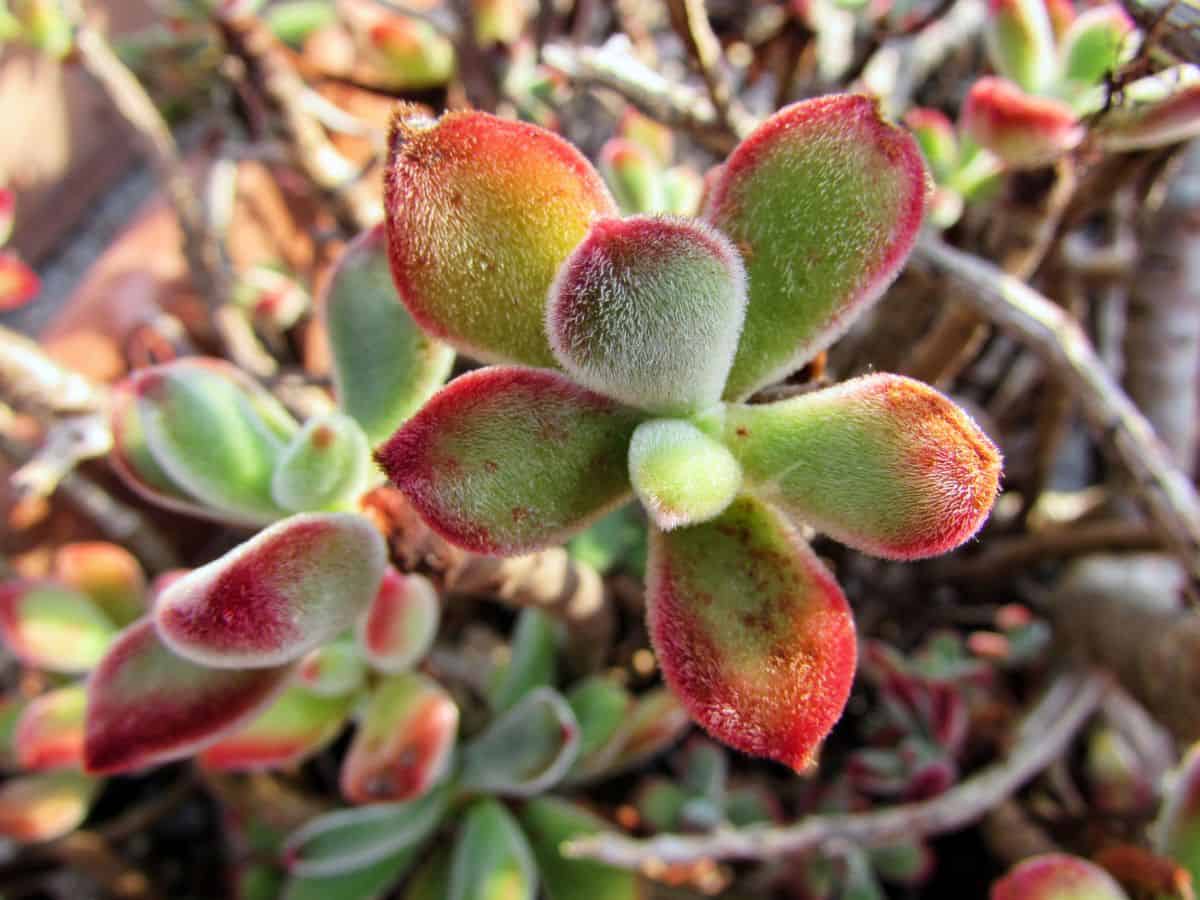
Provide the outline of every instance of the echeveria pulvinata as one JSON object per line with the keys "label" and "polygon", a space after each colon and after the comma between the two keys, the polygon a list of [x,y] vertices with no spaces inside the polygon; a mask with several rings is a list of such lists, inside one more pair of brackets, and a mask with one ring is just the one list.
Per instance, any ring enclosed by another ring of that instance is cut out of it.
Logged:
{"label": "echeveria pulvinata", "polygon": [[834,578],[808,546],[796,523],[805,522],[860,550],[892,559],[914,559],[950,551],[978,530],[995,498],[1001,459],[992,443],[955,404],[924,384],[895,375],[873,375],[778,403],[749,405],[752,393],[794,371],[835,340],[896,275],[914,244],[926,204],[927,173],[912,137],[882,121],[872,101],[843,94],[794,104],[769,118],[735,149],[711,184],[703,221],[661,217],[620,218],[602,180],[583,156],[549,131],[475,112],[450,113],[438,120],[395,117],[386,182],[388,249],[398,294],[419,323],[464,352],[500,365],[464,374],[441,391],[376,452],[378,461],[435,531],[471,551],[502,555],[525,553],[563,541],[636,494],[653,522],[648,578],[649,631],[667,680],[705,729],[736,748],[805,768],[844,707],[855,667],[856,647],[852,614]]}

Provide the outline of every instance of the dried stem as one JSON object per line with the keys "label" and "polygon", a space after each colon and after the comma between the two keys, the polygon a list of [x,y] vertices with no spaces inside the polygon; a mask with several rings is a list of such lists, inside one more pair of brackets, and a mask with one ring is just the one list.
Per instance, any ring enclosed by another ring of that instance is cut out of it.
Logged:
{"label": "dried stem", "polygon": [[25,412],[45,421],[60,416],[86,415],[104,408],[107,402],[106,391],[83,376],[60,365],[49,357],[35,341],[0,324],[0,399],[20,412]]}
{"label": "dried stem", "polygon": [[564,850],[568,856],[594,859],[625,868],[637,868],[710,859],[765,859],[817,848],[841,841],[870,845],[949,832],[976,821],[1057,759],[1099,704],[1107,685],[1098,675],[1069,672],[1058,676],[1022,723],[1014,748],[1003,760],[984,769],[938,797],[924,802],[901,805],[863,814],[817,815],[783,827],[759,826],[739,830],[727,829],[699,836],[662,835],[642,841],[615,834],[602,834],[570,842]]}
{"label": "dried stem", "polygon": [[668,0],[667,7],[673,27],[685,44],[705,83],[719,123],[735,135],[747,135],[754,125],[753,118],[737,99],[730,85],[721,45],[710,23],[704,0]]}
{"label": "dried stem", "polygon": [[1179,557],[1193,581],[1200,580],[1200,499],[1188,477],[1175,464],[1155,434],[1153,428],[1101,363],[1085,333],[1061,308],[1023,282],[981,259],[951,247],[927,232],[919,240],[913,259],[964,289],[962,296],[976,311],[1024,343],[1077,396],[1084,411],[1106,448],[1111,449],[1133,478],[1134,487],[1163,538]]}

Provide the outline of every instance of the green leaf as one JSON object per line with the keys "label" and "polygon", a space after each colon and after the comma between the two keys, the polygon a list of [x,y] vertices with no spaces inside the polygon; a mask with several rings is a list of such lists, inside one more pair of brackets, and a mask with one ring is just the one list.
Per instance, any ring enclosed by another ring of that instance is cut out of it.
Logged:
{"label": "green leaf", "polygon": [[433,850],[431,855],[412,877],[403,894],[403,900],[443,900],[448,895],[451,863],[451,851],[443,846]]}
{"label": "green leaf", "polygon": [[1084,10],[1072,24],[1064,37],[1062,51],[1062,78],[1088,85],[1099,84],[1107,73],[1114,72],[1136,47],[1136,42],[1132,40],[1136,27],[1134,22],[1120,5],[1115,3]]}
{"label": "green leaf", "polygon": [[463,749],[460,782],[464,789],[517,797],[532,796],[550,789],[562,779],[578,756],[580,741],[580,729],[566,701],[557,692],[541,686],[527,694],[518,704],[503,714]]}
{"label": "green leaf", "polygon": [[985,520],[997,493],[1001,462],[998,450],[969,417],[944,396],[920,382],[894,375],[871,375],[775,404],[729,407],[725,425],[726,441],[743,467],[747,481],[757,495],[779,504],[796,518],[859,550],[888,558],[909,559],[932,556],[951,550],[973,535]]}
{"label": "green leaf", "polygon": [[455,62],[453,45],[427,22],[414,17],[390,14],[376,20],[367,30],[367,57],[378,68],[388,87],[394,90],[418,90],[432,88],[443,84],[453,75]]}
{"label": "green leaf", "polygon": [[448,774],[458,732],[459,710],[451,696],[432,679],[416,673],[402,673],[385,679],[376,685],[361,716],[360,724],[342,764],[341,793],[352,803],[400,802],[414,800],[427,792]]}
{"label": "green leaf", "polygon": [[535,862],[527,841],[510,813],[494,799],[479,800],[467,810],[452,860],[447,900],[535,900],[538,882]]}
{"label": "green leaf", "polygon": [[796,369],[835,340],[864,307],[878,298],[900,269],[913,246],[924,212],[927,174],[920,152],[911,135],[882,121],[873,100],[857,95],[833,95],[793,104],[771,116],[735,149],[712,183],[705,217],[731,239],[745,260],[749,301],[740,345],[723,396],[739,400]]}
{"label": "green leaf", "polygon": [[116,627],[87,595],[57,582],[47,581],[13,581],[0,584],[0,636],[10,652],[27,665],[56,672],[76,673],[88,671],[102,658],[117,632]]}
{"label": "green leaf", "polygon": [[568,691],[566,698],[580,727],[581,736],[579,757],[572,771],[577,770],[586,763],[588,757],[602,748],[614,737],[632,709],[633,701],[628,691],[612,679],[598,675],[589,677],[576,684]]}
{"label": "green leaf", "polygon": [[80,683],[59,688],[40,695],[31,701],[22,711],[13,735],[13,745],[17,762],[21,769],[31,771],[64,768],[81,768],[83,757],[85,712],[87,696],[85,684]]}
{"label": "green leaf", "polygon": [[599,154],[599,167],[622,212],[628,215],[663,212],[666,208],[662,168],[648,151],[634,142],[621,138],[614,138],[605,143]]}
{"label": "green leaf", "polygon": [[959,148],[953,125],[943,112],[930,108],[914,108],[905,115],[904,122],[913,133],[937,183],[943,185],[959,164]]}
{"label": "green leaf", "polygon": [[1085,134],[1085,129],[1070,106],[1058,99],[1027,94],[1011,82],[991,76],[977,80],[970,90],[962,108],[961,123],[965,133],[979,145],[996,154],[1011,168],[1032,169],[1051,164],[1079,145]]}
{"label": "green leaf", "polygon": [[371,474],[370,450],[366,436],[353,419],[337,412],[309,420],[281,453],[271,483],[272,498],[280,507],[296,512],[328,510],[351,507],[366,488]]}
{"label": "green leaf", "polygon": [[1056,58],[1054,33],[1044,0],[989,0],[989,19],[985,32],[985,39],[992,64],[1000,75],[1014,82],[1025,91],[1036,94],[1045,92],[1051,85],[1056,74]]}
{"label": "green leaf", "polygon": [[387,549],[380,533],[366,517],[347,513],[298,514],[274,525],[218,559],[172,582],[156,599],[153,616],[162,638],[174,651],[202,665],[232,668],[270,666],[299,659],[349,626],[376,596],[387,564]]}
{"label": "green leaf", "polygon": [[555,365],[544,331],[545,297],[559,266],[584,235],[593,218],[617,212],[600,176],[575,148],[547,130],[473,111],[447,113],[435,122],[419,120],[403,107],[393,120],[385,182],[389,255],[398,292],[420,326],[467,354],[491,362],[518,362],[541,366]]}
{"label": "green leaf", "polygon": [[74,831],[86,818],[99,785],[98,781],[78,772],[62,771],[19,776],[8,779],[0,787],[0,835],[20,843],[34,843],[53,840]]}
{"label": "green leaf", "polygon": [[53,573],[57,580],[84,593],[115,624],[123,627],[146,612],[146,577],[141,565],[129,551],[116,544],[98,541],[72,543],[61,546],[54,554]]}
{"label": "green leaf", "polygon": [[818,746],[842,714],[854,673],[856,650],[853,617],[837,583],[783,516],[750,496],[742,496],[713,522],[653,535],[647,589],[649,630],[666,680],[696,720],[717,739],[744,752],[772,758],[799,770],[812,766]]}
{"label": "green leaf", "polygon": [[646,538],[647,531],[645,519],[640,508],[634,504],[627,504],[603,517],[569,542],[568,549],[573,558],[590,566],[602,574],[622,568],[639,575],[644,571]]}
{"label": "green leaf", "polygon": [[1025,859],[991,887],[991,900],[1128,900],[1127,895],[1110,875],[1099,867],[1081,858],[1059,853],[1050,853]]}
{"label": "green leaf", "polygon": [[565,858],[561,852],[562,845],[573,838],[596,834],[610,829],[608,823],[580,807],[554,797],[532,799],[522,807],[519,816],[536,859],[544,890],[549,900],[638,900],[642,895],[635,873],[590,860]]}
{"label": "green leaf", "polygon": [[659,419],[643,423],[635,431],[629,448],[630,474],[635,493],[656,525],[663,530],[701,523],[716,517],[732,502],[742,485],[742,469],[730,450],[688,421]]}
{"label": "green leaf", "polygon": [[556,679],[556,660],[560,641],[558,623],[546,614],[533,608],[525,608],[519,614],[512,642],[510,660],[498,673],[489,693],[492,707],[496,712],[503,712],[511,708],[532,690],[539,687],[552,687]]}
{"label": "green leaf", "polygon": [[359,619],[357,626],[358,643],[371,666],[383,672],[398,673],[413,667],[426,655],[436,636],[441,613],[441,602],[433,585],[423,576],[413,574],[405,575],[389,567],[373,602]]}
{"label": "green leaf", "polygon": [[1183,65],[1169,68],[1127,86],[1123,92],[1125,100],[1121,106],[1106,113],[1096,124],[1093,131],[1102,147],[1109,151],[1129,152],[1166,146],[1190,139],[1200,133],[1200,83],[1192,66]]}
{"label": "green leaf", "polygon": [[297,50],[311,33],[337,22],[337,15],[335,4],[326,0],[284,0],[284,2],[274,2],[263,12],[263,19],[276,37]]}
{"label": "green leaf", "polygon": [[385,229],[379,226],[362,234],[345,249],[330,279],[321,307],[330,343],[335,391],[340,407],[360,424],[372,445],[382,441],[419,408],[448,377],[455,357],[451,347],[428,336],[419,328],[400,301],[389,270]]}
{"label": "green leaf", "polygon": [[359,867],[326,875],[291,875],[283,895],[283,900],[380,900],[397,884],[418,858],[420,854],[420,847],[407,847]]}
{"label": "green leaf", "polygon": [[598,219],[562,266],[551,289],[546,314],[547,333],[558,361],[580,384],[607,396],[659,414],[682,414],[710,407],[719,401],[737,346],[746,307],[745,276],[740,256],[724,236],[695,220],[641,216],[629,219]]}
{"label": "green leaf", "polygon": [[283,856],[292,875],[307,878],[346,875],[395,856],[398,852],[415,850],[434,832],[446,812],[449,796],[448,789],[438,789],[408,803],[375,805],[339,810],[316,817],[288,837],[283,848]]}
{"label": "green leaf", "polygon": [[627,447],[641,414],[576,385],[555,372],[517,367],[490,367],[463,375],[445,387],[376,452],[376,459],[425,520],[439,534],[461,547],[484,554],[515,555],[559,544],[628,498]]}
{"label": "green leaf", "polygon": [[354,641],[348,638],[339,638],[310,652],[301,663],[297,673],[297,680],[306,690],[323,697],[343,697],[357,692],[363,684],[366,676],[366,665]]}

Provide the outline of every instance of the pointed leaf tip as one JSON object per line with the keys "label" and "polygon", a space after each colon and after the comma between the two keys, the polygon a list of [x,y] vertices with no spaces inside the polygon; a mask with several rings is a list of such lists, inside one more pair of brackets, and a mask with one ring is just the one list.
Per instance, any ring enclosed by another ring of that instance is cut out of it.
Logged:
{"label": "pointed leaf tip", "polygon": [[731,239],[746,261],[749,297],[742,337],[725,392],[726,399],[742,398],[797,368],[836,339],[864,307],[879,297],[898,273],[914,244],[925,209],[927,174],[920,151],[910,134],[881,120],[875,102],[864,96],[843,94],[802,101],[775,113],[738,145],[711,184],[705,217]]}
{"label": "pointed leaf tip", "polygon": [[576,149],[553,133],[532,125],[471,111],[447,113],[435,123],[416,126],[397,116],[391,137],[385,183],[389,251],[394,279],[401,298],[422,327],[470,355],[491,362],[519,362],[542,366],[554,366],[543,323],[545,295],[560,265],[584,235],[593,217],[616,214],[614,204],[597,172]]}
{"label": "pointed leaf tip", "polygon": [[1085,134],[1085,129],[1069,106],[1058,99],[1028,95],[1013,83],[1001,78],[985,77],[974,83],[964,102],[961,115],[962,128],[976,143],[994,153],[1010,166],[1025,169],[1049,165],[1079,145]]}
{"label": "pointed leaf tip", "polygon": [[849,607],[836,582],[791,525],[781,515],[759,501],[744,495],[714,521],[652,536],[647,588],[649,629],[665,678],[696,721],[716,738],[743,752],[772,758],[800,771],[812,765],[818,746],[841,716],[853,679],[856,655],[855,630]]}
{"label": "pointed leaf tip", "polygon": [[1003,878],[992,886],[990,900],[1128,900],[1127,895],[1110,875],[1098,866],[1086,860],[1065,854],[1051,853],[1030,858],[1017,865]]}
{"label": "pointed leaf tip", "polygon": [[664,530],[707,521],[718,516],[733,500],[743,484],[741,467],[728,448],[686,421],[662,419],[644,423],[636,429],[630,447],[630,473],[635,492],[657,526]]}
{"label": "pointed leaf tip", "polygon": [[373,445],[385,439],[426,401],[448,377],[455,357],[451,347],[424,334],[400,301],[391,276],[384,225],[363,233],[345,248],[329,280],[321,306],[331,351],[335,391],[340,407],[360,424]]}
{"label": "pointed leaf tip", "polygon": [[628,404],[659,413],[684,413],[708,407],[719,401],[736,350],[745,312],[745,274],[739,254],[724,236],[701,223],[683,219],[638,216],[629,219],[598,219],[562,266],[551,289],[546,316],[547,333],[559,363],[583,385]]}
{"label": "pointed leaf tip", "polygon": [[378,462],[431,528],[455,544],[477,553],[515,555],[559,544],[625,500],[630,492],[626,459],[629,440],[642,415],[609,399],[580,387],[556,372],[518,367],[490,367],[463,375],[446,386],[375,453]]}
{"label": "pointed leaf tip", "polygon": [[882,374],[861,377],[830,388],[774,404],[730,407],[726,420],[726,442],[740,462],[748,482],[758,494],[786,509],[792,516],[863,552],[895,559],[923,558],[947,552],[973,536],[986,520],[998,491],[1001,462],[1000,452],[976,424],[951,401],[923,383],[899,376]]}
{"label": "pointed leaf tip", "polygon": [[89,679],[84,746],[84,767],[91,773],[113,773],[137,770],[188,756],[244,724],[267,706],[293,673],[293,666],[239,670],[204,668],[175,655],[161,642],[151,619],[142,619],[123,631]]}
{"label": "pointed leaf tip", "polygon": [[299,514],[276,524],[223,556],[172,583],[156,600],[153,616],[163,640],[176,652],[202,665],[227,668],[274,666],[297,659],[349,626],[375,596],[387,563],[387,550],[382,537],[369,520],[355,514]]}

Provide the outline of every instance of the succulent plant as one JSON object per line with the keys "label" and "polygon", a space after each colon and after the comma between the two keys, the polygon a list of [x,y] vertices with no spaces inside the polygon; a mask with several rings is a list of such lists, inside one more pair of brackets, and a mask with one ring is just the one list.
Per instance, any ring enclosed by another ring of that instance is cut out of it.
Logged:
{"label": "succulent plant", "polygon": [[987,197],[997,185],[1004,164],[997,156],[974,142],[969,135],[957,130],[943,112],[929,108],[914,108],[906,114],[904,121],[918,141],[935,183],[935,189],[930,203],[929,220],[937,228],[948,228],[958,221],[966,204]]}
{"label": "succulent plant", "polygon": [[991,900],[1129,900],[1118,883],[1102,868],[1084,859],[1064,854],[1055,853],[1032,857],[1019,864],[991,888]]}
{"label": "succulent plant", "polygon": [[[40,279],[15,251],[0,249],[0,312],[17,308],[26,304],[36,297],[40,289]],[[16,199],[14,193],[8,188],[0,187],[0,248],[4,247],[12,236],[14,230]]]}
{"label": "succulent plant", "polygon": [[841,713],[853,675],[856,651],[851,612],[833,577],[805,542],[797,522],[807,523],[860,550],[897,560],[945,553],[981,526],[996,493],[1000,462],[996,448],[955,404],[923,384],[898,376],[874,375],[774,404],[745,403],[756,390],[792,372],[833,341],[894,277],[912,246],[925,208],[926,171],[912,138],[880,120],[871,100],[832,96],[793,105],[772,116],[736,148],[713,181],[703,220],[639,216],[621,219],[598,174],[574,148],[547,131],[473,112],[450,113],[435,121],[403,110],[395,119],[386,182],[388,246],[397,292],[419,324],[461,351],[497,365],[463,375],[435,395],[377,451],[376,458],[432,529],[458,545],[480,553],[516,555],[563,542],[636,494],[653,524],[648,567],[649,626],[664,676],[698,722],[729,745],[804,769]]}

